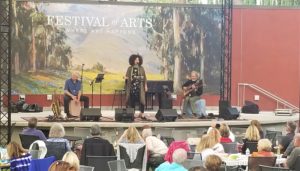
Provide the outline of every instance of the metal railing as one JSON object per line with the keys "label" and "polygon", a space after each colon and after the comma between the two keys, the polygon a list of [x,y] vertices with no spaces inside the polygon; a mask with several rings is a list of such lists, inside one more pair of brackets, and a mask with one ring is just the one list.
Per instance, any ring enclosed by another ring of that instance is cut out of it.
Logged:
{"label": "metal railing", "polygon": [[[274,100],[277,104],[277,108],[279,108],[280,103],[285,108],[289,108],[295,111],[298,111],[299,113],[299,107],[296,106],[281,98],[266,90],[254,84],[244,83],[238,83],[238,93],[237,91],[238,97],[238,106],[242,106],[240,105],[240,101],[241,99],[243,103],[245,100],[245,95],[246,87],[252,88],[253,89]],[[242,97],[240,97],[240,87],[243,86],[242,91]]]}

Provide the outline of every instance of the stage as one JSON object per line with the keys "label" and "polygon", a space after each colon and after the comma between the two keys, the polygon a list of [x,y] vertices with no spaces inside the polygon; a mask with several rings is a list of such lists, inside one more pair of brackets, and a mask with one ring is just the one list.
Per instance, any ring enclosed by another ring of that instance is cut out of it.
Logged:
{"label": "stage", "polygon": [[[178,119],[174,122],[160,122],[156,121],[155,116],[157,110],[149,111],[145,111],[145,113],[149,119],[148,121],[143,121],[139,118],[135,119],[135,121],[131,123],[117,122],[113,121],[114,115],[114,110],[102,110],[102,116],[101,121],[95,122],[79,121],[79,119],[74,121],[60,121],[64,126],[66,130],[66,135],[74,135],[74,127],[89,127],[94,124],[99,124],[102,130],[103,134],[107,139],[111,139],[115,134],[116,130],[120,128],[125,128],[131,125],[133,125],[139,128],[143,127],[144,125],[148,125],[155,128],[158,127],[166,127],[178,129],[183,130],[191,130],[201,128],[207,128],[211,125],[212,121],[221,122],[225,122],[231,127],[240,127],[247,128],[251,120],[256,119],[260,121],[264,130],[268,129],[282,131],[284,126],[287,121],[295,121],[299,120],[299,113],[295,113],[290,116],[276,116],[274,112],[268,111],[262,111],[258,114],[245,114],[241,113],[240,117],[236,120],[224,120],[216,118],[217,119],[195,119],[191,118],[183,119]],[[38,128],[45,131],[49,130],[53,122],[47,121],[46,116],[52,115],[52,111],[47,110],[39,113],[12,113],[12,124],[16,123],[13,129],[12,139],[19,140],[18,135],[23,128],[27,127],[27,123],[26,119],[30,117],[36,117],[40,120],[38,123]],[[214,113],[214,115],[218,115],[218,111],[217,107],[208,107],[207,113]],[[180,113],[180,110],[177,111]]]}

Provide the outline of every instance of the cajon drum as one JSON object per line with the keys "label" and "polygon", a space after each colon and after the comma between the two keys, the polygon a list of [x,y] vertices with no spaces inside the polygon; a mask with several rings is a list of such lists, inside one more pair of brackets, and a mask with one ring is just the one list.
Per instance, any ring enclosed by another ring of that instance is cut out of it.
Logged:
{"label": "cajon drum", "polygon": [[78,103],[78,101],[76,102],[75,100],[71,100],[69,104],[69,111],[71,116],[78,117],[80,116],[81,108],[81,104],[80,100]]}

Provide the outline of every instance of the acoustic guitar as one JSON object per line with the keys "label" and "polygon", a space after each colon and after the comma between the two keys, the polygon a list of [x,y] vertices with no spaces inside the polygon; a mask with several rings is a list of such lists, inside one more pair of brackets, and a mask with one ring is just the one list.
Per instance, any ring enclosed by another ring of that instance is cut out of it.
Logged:
{"label": "acoustic guitar", "polygon": [[[199,78],[195,83],[190,85],[184,88],[186,89],[183,89],[183,93],[184,97],[188,96],[191,92],[201,87],[203,87],[203,83],[201,79],[200,81]],[[193,84],[195,86],[193,89]]]}

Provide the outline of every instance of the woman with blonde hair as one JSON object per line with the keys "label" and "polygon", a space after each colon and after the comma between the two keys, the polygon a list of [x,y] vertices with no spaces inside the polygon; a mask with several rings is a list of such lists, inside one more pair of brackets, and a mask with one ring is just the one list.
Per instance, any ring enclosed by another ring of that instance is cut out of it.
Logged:
{"label": "woman with blonde hair", "polygon": [[126,130],[125,130],[123,134],[120,138],[118,142],[121,143],[144,143],[144,141],[142,137],[140,135],[137,129],[133,126],[128,126],[130,127]]}
{"label": "woman with blonde hair", "polygon": [[67,139],[63,138],[65,135],[65,130],[62,124],[60,123],[54,123],[51,127],[49,133],[49,138],[45,141],[52,142],[65,142],[66,144],[67,150],[70,151],[71,151],[71,149],[69,141]]}
{"label": "woman with blonde hair", "polygon": [[71,164],[67,162],[59,160],[51,164],[48,170],[49,171],[77,171],[73,168],[72,168]]}
{"label": "woman with blonde hair", "polygon": [[68,152],[66,152],[63,157],[62,160],[63,161],[68,162],[74,170],[75,171],[79,171],[80,166],[78,157],[77,156],[74,152],[70,151]]}
{"label": "woman with blonde hair", "polygon": [[220,144],[220,142],[221,136],[219,130],[215,129],[217,128],[213,128],[206,134],[210,137],[211,141],[211,145],[212,143],[213,145],[212,149],[218,153],[224,153],[224,149],[222,144]]}
{"label": "woman with blonde hair", "polygon": [[272,142],[271,144],[270,140],[266,139],[261,139],[258,141],[257,150],[258,148],[258,152],[253,152],[252,156],[255,157],[272,157],[274,155],[272,151]]}
{"label": "woman with blonde hair", "polygon": [[255,128],[257,128],[259,132],[260,138],[264,138],[264,133],[261,126],[260,122],[257,120],[251,120],[250,125],[253,125],[257,127]]}
{"label": "woman with blonde hair", "polygon": [[245,135],[245,139],[243,141],[244,143],[242,147],[242,153],[245,154],[246,150],[248,147],[246,146],[247,142],[258,142],[258,141],[260,138],[259,132],[256,126],[252,125],[250,125],[247,129]]}
{"label": "woman with blonde hair", "polygon": [[31,156],[21,145],[14,141],[11,141],[7,146],[7,153],[10,160],[10,170],[13,171],[20,171],[20,170],[24,171],[28,171],[30,166],[31,160]]}
{"label": "woman with blonde hair", "polygon": [[201,140],[197,146],[196,147],[196,152],[201,153],[202,159],[204,161],[206,160],[207,156],[214,154],[218,153],[217,152],[213,150],[213,146],[216,145],[213,143],[215,142],[211,140],[213,139],[208,136],[210,135],[203,135],[201,138]]}

